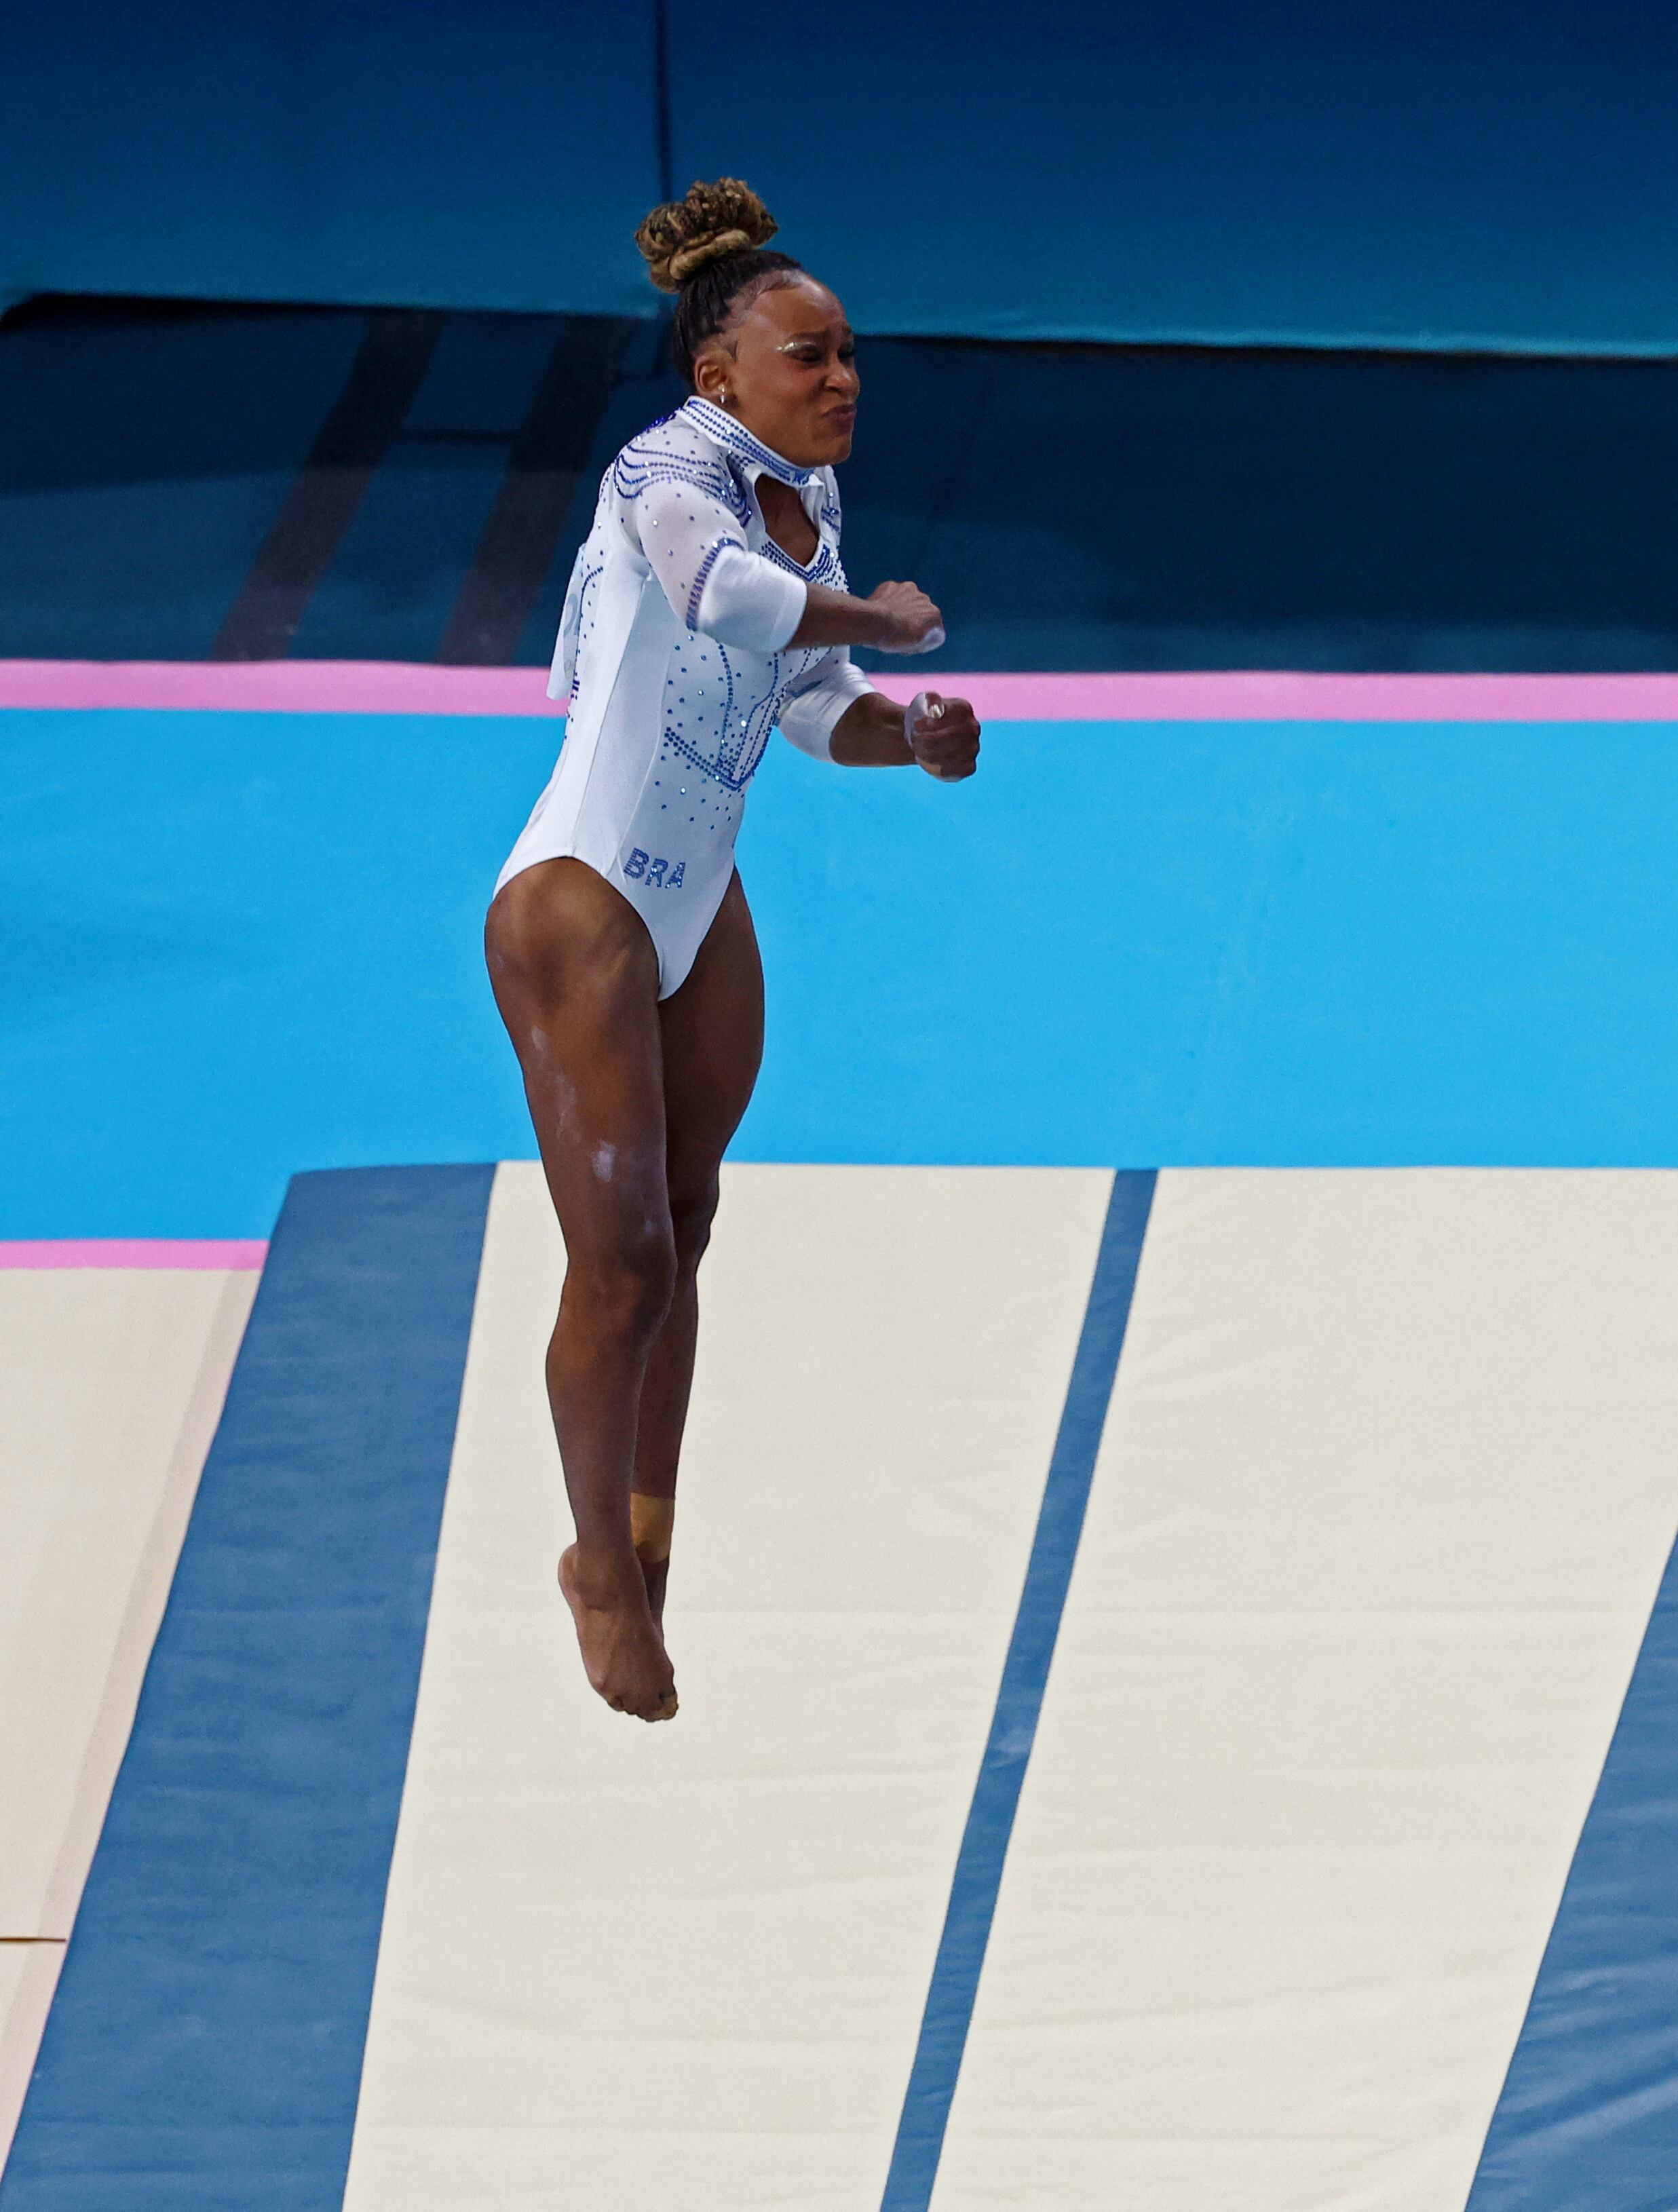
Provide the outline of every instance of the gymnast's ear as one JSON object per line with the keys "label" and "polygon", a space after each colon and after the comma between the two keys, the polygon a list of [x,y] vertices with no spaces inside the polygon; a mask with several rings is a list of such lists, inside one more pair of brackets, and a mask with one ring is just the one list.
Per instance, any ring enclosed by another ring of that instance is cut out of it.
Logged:
{"label": "gymnast's ear", "polygon": [[726,405],[729,357],[721,344],[714,343],[706,345],[694,358],[691,374],[692,386],[698,396],[717,405]]}

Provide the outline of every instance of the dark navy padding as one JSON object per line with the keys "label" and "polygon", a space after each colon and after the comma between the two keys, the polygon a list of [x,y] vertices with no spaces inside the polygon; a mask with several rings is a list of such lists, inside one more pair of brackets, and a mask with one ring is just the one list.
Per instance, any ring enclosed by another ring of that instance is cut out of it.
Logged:
{"label": "dark navy padding", "polygon": [[211,659],[258,662],[283,657],[292,648],[301,618],[319,590],[416,398],[449,319],[436,309],[383,309],[366,318],[366,331],[349,377],[250,568],[211,647]]}
{"label": "dark navy padding", "polygon": [[927,670],[1279,668],[1559,671],[1678,667],[1678,550],[1664,522],[1664,489],[1678,479],[1678,365],[1268,350],[1029,346],[877,340],[859,347],[864,387],[853,458],[841,471],[846,564],[862,587],[903,574],[919,580],[945,611],[951,641]]}
{"label": "dark navy padding", "polygon": [[305,1174],[291,1183],[204,1474],[0,2195],[8,2212],[327,2212],[342,2203],[387,1876],[402,1789],[493,1168],[460,1166]]}
{"label": "dark navy padding", "polygon": [[1156,1179],[1152,1170],[1120,1170],[1115,1176],[1089,1297],[992,1723],[968,1817],[882,2204],[882,2212],[925,2212],[929,2203],[975,2002],[1015,1815],[1041,1711],[1122,1350]]}
{"label": "dark navy padding", "polygon": [[[858,588],[912,575],[943,607],[951,639],[927,671],[1232,667],[1547,671],[1678,668],[1678,540],[1668,526],[1667,488],[1678,472],[1678,364],[1123,347],[1062,347],[880,338],[861,343],[862,407],[854,455],[841,471],[847,567]],[[268,534],[301,471],[321,477],[319,443],[351,402],[361,313],[33,301],[0,330],[0,656],[200,658],[275,560]],[[572,558],[592,522],[599,478],[621,444],[681,401],[662,328],[633,321],[465,313],[445,317],[430,368],[345,527],[340,514],[296,624],[275,647],[307,658],[549,660]]]}
{"label": "dark navy padding", "polygon": [[1669,2212],[1678,2198],[1678,1552],[1669,1559],[1491,2128],[1468,2203],[1468,2212]]}
{"label": "dark navy padding", "polygon": [[425,382],[300,623],[289,651],[305,659],[430,659],[435,657],[460,585],[466,574],[532,395],[563,325],[548,316],[451,316]]}
{"label": "dark navy padding", "polygon": [[0,656],[196,659],[206,655],[353,365],[367,319],[355,311],[230,309],[133,304],[126,309],[65,303],[47,314],[33,307],[6,322],[0,349]]}

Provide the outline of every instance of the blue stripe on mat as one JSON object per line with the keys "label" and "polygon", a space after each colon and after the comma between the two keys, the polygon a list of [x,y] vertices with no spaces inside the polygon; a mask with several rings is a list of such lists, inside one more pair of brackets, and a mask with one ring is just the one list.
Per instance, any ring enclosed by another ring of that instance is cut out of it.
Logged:
{"label": "blue stripe on mat", "polygon": [[5,2212],[329,2212],[343,2199],[389,1863],[394,1840],[493,1169],[453,1167],[308,1174],[291,1182],[204,1475],[0,2196]]}
{"label": "blue stripe on mat", "polygon": [[1468,2203],[1468,2212],[1666,2212],[1678,2203],[1678,1551],[1669,1559],[1493,2119]]}
{"label": "blue stripe on mat", "polygon": [[1121,1352],[1156,1180],[1153,1171],[1120,1171],[1115,1178],[1087,1305],[990,1731],[970,1807],[882,2203],[882,2212],[925,2212],[929,2204],[981,1975],[1008,1844],[1038,1721]]}

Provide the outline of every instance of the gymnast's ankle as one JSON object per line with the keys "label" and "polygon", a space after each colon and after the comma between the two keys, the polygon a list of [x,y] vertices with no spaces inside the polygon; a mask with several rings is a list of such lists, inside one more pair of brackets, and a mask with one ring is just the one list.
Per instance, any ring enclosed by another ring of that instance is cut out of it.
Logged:
{"label": "gymnast's ankle", "polygon": [[580,1540],[567,1551],[564,1562],[565,1577],[576,1600],[593,1609],[616,1611],[626,1602],[644,1602],[645,1584],[641,1565],[633,1545],[615,1541],[585,1542]]}

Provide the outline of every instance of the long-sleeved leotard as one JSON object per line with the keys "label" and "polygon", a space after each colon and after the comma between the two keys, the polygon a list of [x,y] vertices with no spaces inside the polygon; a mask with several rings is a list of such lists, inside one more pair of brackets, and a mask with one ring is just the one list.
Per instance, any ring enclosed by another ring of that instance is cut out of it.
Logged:
{"label": "long-sleeved leotard", "polygon": [[[567,732],[555,772],[502,870],[496,888],[539,860],[568,856],[585,861],[627,897],[646,921],[657,952],[661,999],[684,980],[730,882],[745,792],[775,726],[804,751],[826,757],[835,725],[854,700],[873,688],[842,647],[791,648],[811,584],[847,588],[839,554],[840,504],[831,469],[799,470],[763,446],[721,410],[696,398],[624,447],[603,480],[593,526],[573,568],[555,655],[549,696],[568,701]],[[810,563],[800,567],[768,535],[754,489],[763,473],[795,488],[819,538]]]}

